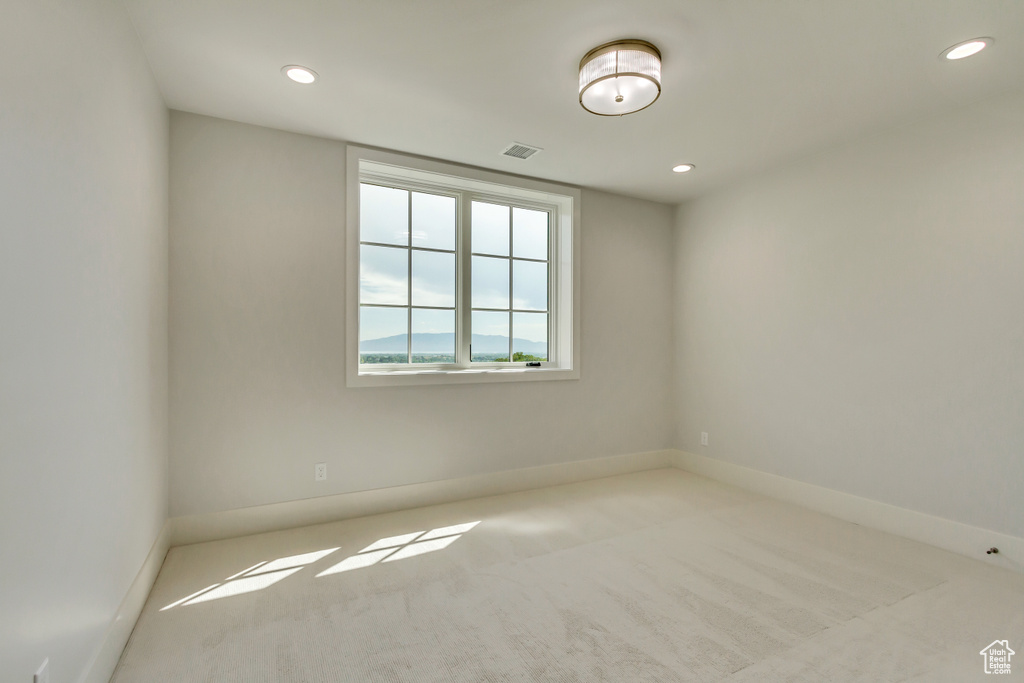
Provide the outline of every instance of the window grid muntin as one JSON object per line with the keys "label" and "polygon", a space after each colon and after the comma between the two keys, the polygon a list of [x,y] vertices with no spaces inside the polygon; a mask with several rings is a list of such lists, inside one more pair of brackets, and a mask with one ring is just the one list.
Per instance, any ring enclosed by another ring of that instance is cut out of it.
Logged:
{"label": "window grid muntin", "polygon": [[[546,359],[541,366],[558,366],[558,342],[555,338],[557,321],[553,320],[552,302],[560,298],[560,283],[552,265],[560,262],[559,247],[559,210],[556,204],[483,191],[454,189],[442,183],[437,184],[399,178],[373,172],[361,172],[357,185],[370,184],[409,192],[409,201],[407,246],[357,241],[361,244],[454,253],[446,250],[412,246],[412,191],[456,198],[455,230],[456,234],[456,307],[439,310],[454,310],[456,321],[455,362],[450,364],[415,364],[411,362],[412,349],[411,256],[408,270],[409,302],[407,351],[406,364],[363,364],[361,353],[357,353],[358,367],[374,371],[404,370],[408,369],[448,371],[470,369],[505,368],[523,366],[525,362],[513,363],[514,333],[514,313],[530,313],[545,314],[547,319]],[[509,309],[473,308],[471,297],[471,260],[474,255],[505,259],[510,263]],[[507,207],[509,214],[509,256],[472,252],[471,206],[474,201]],[[472,361],[472,314],[474,310],[508,313],[509,328],[508,343],[508,362]],[[512,260],[547,263],[547,308],[543,310],[513,308]],[[547,260],[514,256],[514,234],[513,215],[516,208],[541,212],[547,215]],[[379,305],[379,307],[404,307]],[[414,308],[438,308],[418,306]]]}
{"label": "window grid muntin", "polygon": [[[434,188],[427,188],[398,183],[361,178],[359,182],[360,192],[363,185],[369,185],[405,191],[407,201],[406,224],[406,245],[359,240],[360,250],[363,245],[406,250],[406,305],[367,303],[362,303],[362,282],[358,279],[360,290],[358,294],[360,308],[406,308],[406,364],[385,363],[362,363],[363,354],[361,348],[357,349],[358,363],[361,367],[386,368],[415,366],[420,367],[440,366],[455,367],[459,362],[460,349],[458,342],[458,319],[459,291],[460,287],[458,261],[459,235],[459,193],[440,191]],[[414,251],[421,251],[452,254],[455,261],[455,307],[413,306],[413,276],[412,263]],[[456,336],[454,352],[454,362],[450,364],[417,364],[413,362],[413,309],[450,310],[456,320]],[[455,249],[451,250],[413,246],[413,193],[430,194],[454,198],[456,205],[455,225],[452,227],[455,232]],[[362,257],[360,252],[359,264],[362,269]]]}
{"label": "window grid muntin", "polygon": [[[475,307],[470,300],[470,317],[473,311],[496,312],[508,312],[508,362],[486,361],[475,361],[470,347],[470,364],[477,367],[490,365],[498,367],[506,367],[513,364],[515,331],[514,313],[533,313],[546,315],[545,358],[544,365],[551,361],[552,338],[551,303],[553,294],[551,261],[554,249],[552,224],[554,212],[550,207],[540,208],[509,201],[505,199],[496,201],[490,199],[482,200],[473,196],[471,203],[476,202],[499,205],[508,209],[508,256],[472,251],[472,225],[470,225],[470,256],[508,260],[509,286],[509,308]],[[547,295],[545,310],[529,309],[515,309],[514,304],[514,261],[544,263],[547,267]],[[545,260],[515,256],[515,226],[514,222],[515,208],[537,211],[546,213],[546,236],[548,259]]]}

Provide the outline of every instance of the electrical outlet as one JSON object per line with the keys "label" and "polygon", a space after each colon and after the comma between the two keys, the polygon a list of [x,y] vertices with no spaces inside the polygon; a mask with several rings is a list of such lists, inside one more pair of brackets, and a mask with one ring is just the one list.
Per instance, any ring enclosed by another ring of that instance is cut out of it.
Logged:
{"label": "electrical outlet", "polygon": [[709,437],[707,432],[701,432],[701,445],[704,446],[708,446],[709,441]]}
{"label": "electrical outlet", "polygon": [[327,480],[327,467],[326,463],[319,463],[315,465],[315,481],[323,481]]}
{"label": "electrical outlet", "polygon": [[49,661],[47,657],[33,676],[33,683],[50,683],[49,668]]}

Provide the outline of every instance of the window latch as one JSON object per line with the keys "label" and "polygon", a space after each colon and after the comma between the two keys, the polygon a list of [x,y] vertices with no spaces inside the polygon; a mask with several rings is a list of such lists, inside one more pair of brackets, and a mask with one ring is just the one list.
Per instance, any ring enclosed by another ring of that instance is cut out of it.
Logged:
{"label": "window latch", "polygon": [[526,365],[528,367],[541,367],[541,363],[539,362],[527,362]]}

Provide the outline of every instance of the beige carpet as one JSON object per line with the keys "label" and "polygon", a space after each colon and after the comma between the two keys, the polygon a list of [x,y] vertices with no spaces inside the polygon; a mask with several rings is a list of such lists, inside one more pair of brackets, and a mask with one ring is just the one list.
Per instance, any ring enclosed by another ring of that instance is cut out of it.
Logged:
{"label": "beige carpet", "polygon": [[116,683],[192,682],[561,681],[988,681],[979,651],[997,638],[1019,651],[1011,673],[996,680],[1024,680],[1024,576],[926,546],[745,492],[678,470],[661,470],[261,535],[172,549],[112,680]]}

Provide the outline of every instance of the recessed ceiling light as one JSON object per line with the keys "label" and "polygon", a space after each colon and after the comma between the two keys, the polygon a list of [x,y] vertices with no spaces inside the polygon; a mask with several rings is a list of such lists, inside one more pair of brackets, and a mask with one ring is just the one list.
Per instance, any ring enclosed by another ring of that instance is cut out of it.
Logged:
{"label": "recessed ceiling light", "polygon": [[941,53],[939,57],[951,60],[956,60],[965,58],[976,54],[994,42],[994,39],[989,37],[980,37],[959,43],[948,48]]}
{"label": "recessed ceiling light", "polygon": [[301,84],[313,84],[317,78],[317,74],[309,68],[297,65],[289,65],[282,68],[282,73],[291,80]]}
{"label": "recessed ceiling light", "polygon": [[695,168],[695,165],[687,163],[678,165],[672,168],[672,171],[678,173],[685,173],[691,171]]}

